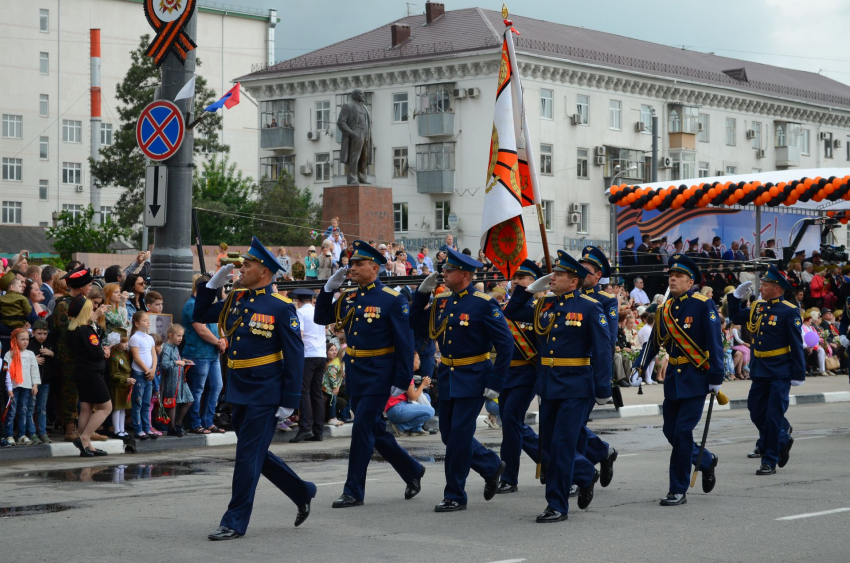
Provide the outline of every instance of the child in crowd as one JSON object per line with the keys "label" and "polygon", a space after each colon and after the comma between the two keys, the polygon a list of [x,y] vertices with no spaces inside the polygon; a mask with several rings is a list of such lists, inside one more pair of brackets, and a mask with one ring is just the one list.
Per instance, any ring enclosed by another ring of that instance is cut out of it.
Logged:
{"label": "child in crowd", "polygon": [[[11,400],[8,410],[5,423],[5,434],[7,443],[12,446],[17,444],[29,446],[32,442],[26,433],[29,414],[29,407],[31,395],[38,395],[38,386],[41,382],[36,357],[28,348],[30,338],[28,330],[21,328],[17,328],[11,334],[11,350],[4,355],[4,360],[8,365],[8,371],[6,381],[7,391]],[[14,429],[17,425],[18,442],[16,441]]]}
{"label": "child in crowd", "polygon": [[159,333],[155,332],[151,335],[154,341],[154,348],[157,358],[157,366],[152,384],[152,392],[150,405],[151,423],[151,429],[149,433],[152,437],[162,436],[162,433],[168,430],[167,424],[161,421],[153,415],[154,410],[161,398],[160,396],[162,373],[161,358],[163,346],[163,340]]}
{"label": "child in crowd", "polygon": [[133,329],[129,342],[132,360],[131,371],[131,377],[136,381],[133,387],[132,400],[132,418],[136,440],[146,440],[151,436],[154,440],[158,435],[151,435],[150,407],[153,383],[157,368],[157,357],[154,339],[148,333],[150,326],[150,320],[146,311],[136,311],[132,318]]}
{"label": "child in crowd", "polygon": [[30,397],[30,417],[28,421],[28,433],[35,444],[35,437],[43,444],[48,444],[52,443],[47,434],[47,405],[51,383],[55,369],[55,359],[54,344],[48,342],[48,326],[44,320],[39,319],[33,323],[32,330],[33,336],[30,340],[28,348],[35,356],[38,367],[41,382],[38,387],[39,393]]}
{"label": "child in crowd", "polygon": [[104,303],[109,306],[105,316],[106,328],[108,334],[115,330],[113,329],[120,328],[124,329],[124,336],[131,328],[126,307],[128,293],[120,291],[120,285],[115,283],[105,285],[103,290],[104,296]]}
{"label": "child in crowd", "polygon": [[[0,277],[0,291],[5,291],[5,295],[0,296],[0,324],[5,326],[7,335],[15,329],[25,327],[30,322],[34,322],[38,317],[34,313],[30,301],[23,295],[25,283],[11,271]],[[10,350],[11,340],[5,336],[2,340],[2,349],[4,353]]]}
{"label": "child in crowd", "polygon": [[184,337],[184,328],[178,324],[171,324],[167,330],[167,342],[163,345],[160,362],[162,374],[161,387],[161,399],[170,420],[167,435],[181,437],[185,436],[187,432],[183,429],[182,422],[193,402],[193,396],[186,381],[185,367],[193,364],[192,362],[181,358],[179,347]]}
{"label": "child in crowd", "polygon": [[349,268],[349,257],[344,255],[340,257],[340,267],[341,269],[345,269]]}
{"label": "child in crowd", "polygon": [[343,373],[341,367],[341,362],[337,352],[337,347],[332,343],[327,343],[327,357],[328,361],[323,376],[323,393],[327,396],[326,407],[327,416],[329,417],[328,424],[336,426],[344,424],[337,419],[338,405],[340,409],[346,404],[345,400],[338,398],[338,394],[343,381]]}
{"label": "child in crowd", "polygon": [[111,347],[109,363],[109,377],[107,381],[113,408],[111,415],[112,419],[114,437],[120,439],[128,439],[129,435],[125,429],[126,410],[132,408],[131,396],[136,379],[131,376],[131,361],[127,353],[129,342],[125,329],[118,327],[108,337],[108,343]]}
{"label": "child in crowd", "polygon": [[155,291],[151,290],[146,293],[144,300],[149,313],[158,314],[162,314],[163,308],[163,296],[159,293]]}

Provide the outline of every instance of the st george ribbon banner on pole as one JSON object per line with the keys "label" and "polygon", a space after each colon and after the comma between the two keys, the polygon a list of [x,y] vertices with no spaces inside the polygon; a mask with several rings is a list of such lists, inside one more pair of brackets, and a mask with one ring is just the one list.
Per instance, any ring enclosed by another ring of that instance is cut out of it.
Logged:
{"label": "st george ribbon banner on pole", "polygon": [[173,52],[181,63],[185,63],[186,53],[196,48],[196,43],[184,32],[184,28],[194,12],[196,0],[144,0],[144,11],[149,24],[158,33],[144,55],[154,58],[156,66],[160,66],[169,52]]}

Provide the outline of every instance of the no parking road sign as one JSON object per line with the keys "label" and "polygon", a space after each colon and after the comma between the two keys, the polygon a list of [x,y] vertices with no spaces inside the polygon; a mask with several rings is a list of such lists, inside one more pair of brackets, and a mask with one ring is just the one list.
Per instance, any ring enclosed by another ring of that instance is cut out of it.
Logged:
{"label": "no parking road sign", "polygon": [[136,132],[137,144],[144,154],[152,160],[157,161],[165,160],[173,156],[179,148],[184,137],[185,126],[182,114],[174,103],[164,100],[158,100],[145,107],[137,123]]}

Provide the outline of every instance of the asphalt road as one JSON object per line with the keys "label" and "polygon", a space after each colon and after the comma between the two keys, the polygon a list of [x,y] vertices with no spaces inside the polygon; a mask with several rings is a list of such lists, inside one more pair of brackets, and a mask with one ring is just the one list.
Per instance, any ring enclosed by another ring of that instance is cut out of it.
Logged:
{"label": "asphalt road", "polygon": [[[708,447],[720,457],[717,488],[709,495],[693,492],[684,507],[659,507],[657,500],[666,493],[669,449],[660,430],[661,417],[597,421],[590,425],[621,452],[612,485],[597,489],[595,500],[585,512],[573,507],[568,522],[548,525],[535,524],[534,518],[545,506],[543,487],[534,481],[532,463],[524,457],[518,493],[482,500],[483,481],[473,473],[468,481],[469,507],[464,513],[434,514],[433,507],[443,497],[443,448],[437,436],[401,440],[427,467],[422,494],[410,501],[403,500],[404,487],[387,463],[372,461],[365,506],[351,509],[330,509],[345,480],[347,443],[342,439],[272,448],[302,475],[320,486],[309,521],[294,529],[295,507],[267,481],[261,479],[248,536],[231,542],[209,542],[205,536],[215,529],[229,499],[233,448],[209,448],[145,456],[120,456],[98,465],[80,461],[49,459],[0,465],[1,561],[176,561],[304,561],[308,562],[413,561],[419,562],[574,561],[590,562],[791,561],[844,562],[848,559],[850,516],[850,479],[848,475],[850,432],[847,403],[797,406],[788,411],[796,440],[789,465],[773,476],[755,476],[758,460],[746,459],[756,437],[746,411],[716,411]],[[483,443],[497,446],[501,433],[487,429],[476,434]]]}

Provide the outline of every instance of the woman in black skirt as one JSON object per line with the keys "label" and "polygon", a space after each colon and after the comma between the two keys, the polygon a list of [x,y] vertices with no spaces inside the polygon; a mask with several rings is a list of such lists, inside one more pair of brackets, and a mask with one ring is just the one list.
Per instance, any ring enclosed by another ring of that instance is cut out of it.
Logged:
{"label": "woman in black skirt", "polygon": [[106,306],[101,306],[97,311],[93,310],[92,302],[82,295],[78,295],[71,303],[69,309],[70,322],[68,335],[69,343],[75,354],[74,381],[78,391],[80,404],[80,415],[78,425],[80,436],[73,441],[74,445],[79,448],[81,457],[105,456],[108,452],[92,448],[90,439],[93,433],[111,413],[112,407],[109,391],[103,376],[106,360],[109,356],[110,350],[105,342],[101,342],[94,325],[98,318],[104,314]]}

